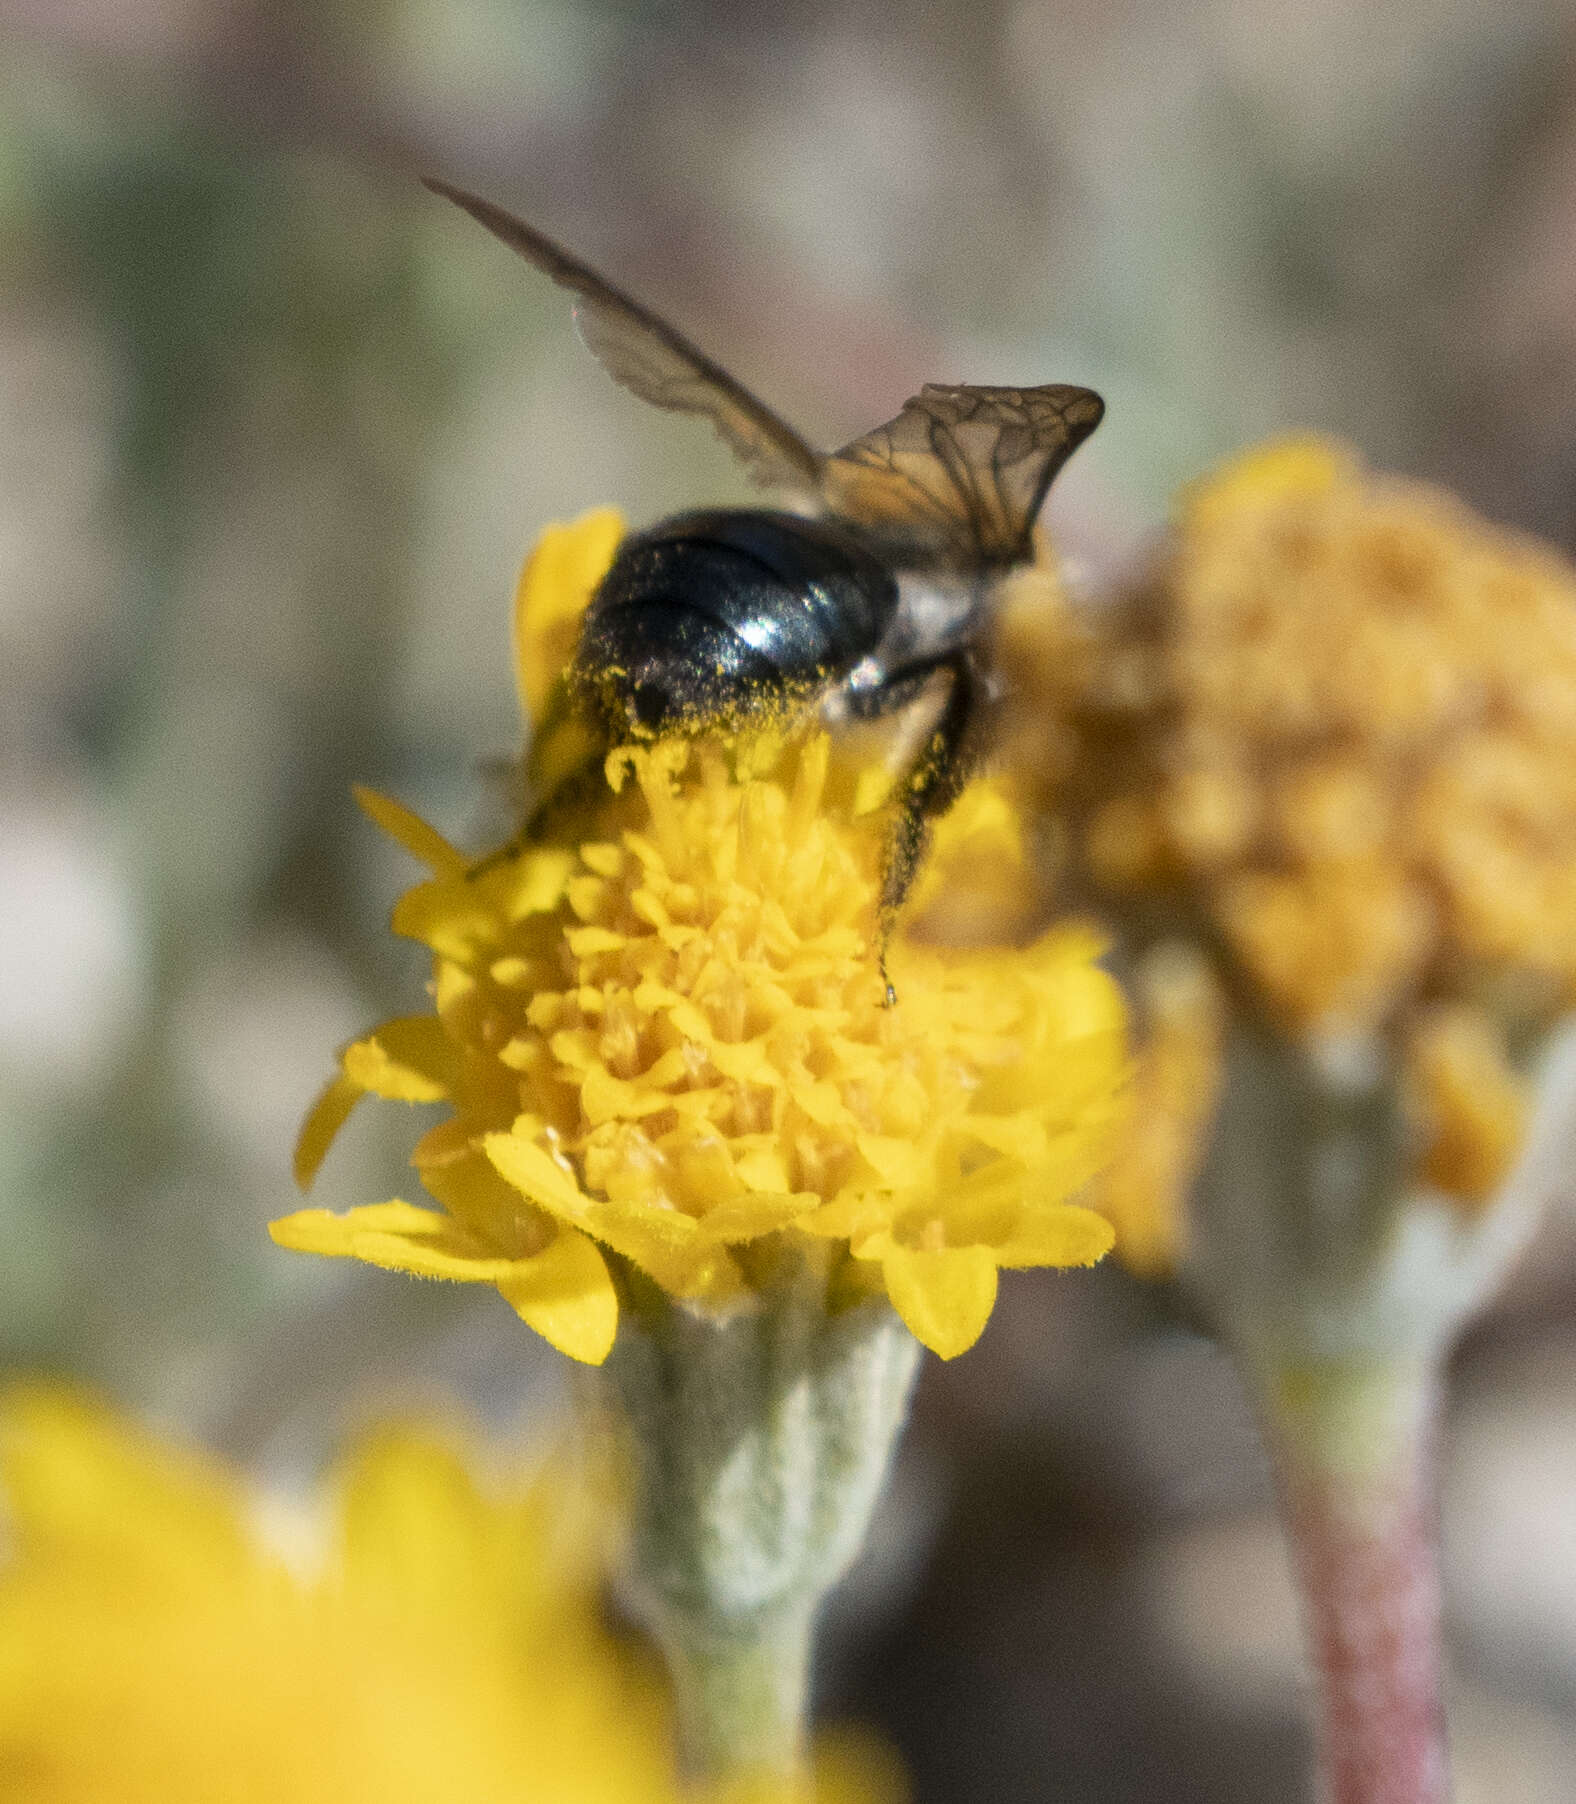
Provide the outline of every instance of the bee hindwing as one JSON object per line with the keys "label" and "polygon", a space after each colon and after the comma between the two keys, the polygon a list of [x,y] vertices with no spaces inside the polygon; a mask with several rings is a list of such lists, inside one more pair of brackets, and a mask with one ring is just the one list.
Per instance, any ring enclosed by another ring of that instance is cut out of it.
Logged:
{"label": "bee hindwing", "polygon": [[825,460],[820,486],[828,507],[836,514],[885,535],[910,552],[962,567],[1010,564],[1029,556],[1030,533],[1047,489],[1060,467],[1103,417],[1103,402],[1091,390],[1064,384],[1025,388],[926,385],[891,422],[851,442]]}
{"label": "bee hindwing", "polygon": [[425,178],[428,188],[458,205],[512,249],[576,296],[575,314],[582,338],[613,378],[646,401],[666,410],[695,414],[707,419],[758,482],[793,488],[812,498],[819,493],[823,458],[767,406],[667,322],[532,227],[491,203],[434,178]]}

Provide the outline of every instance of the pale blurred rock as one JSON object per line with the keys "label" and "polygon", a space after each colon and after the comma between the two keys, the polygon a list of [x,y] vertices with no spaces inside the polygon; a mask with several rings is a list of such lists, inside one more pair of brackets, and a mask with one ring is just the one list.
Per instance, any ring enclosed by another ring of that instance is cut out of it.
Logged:
{"label": "pale blurred rock", "polygon": [[141,995],[144,972],[143,928],[130,878],[117,849],[108,809],[87,787],[67,782],[56,772],[35,786],[0,791],[0,1069],[7,1105],[36,1107],[81,1091],[105,1077],[122,1050]]}
{"label": "pale blurred rock", "polygon": [[332,1073],[335,1049],[366,1030],[370,1007],[325,946],[299,933],[277,928],[228,944],[197,970],[174,1005],[171,1038],[187,1104],[236,1158],[252,1165],[261,1180],[275,1184],[286,1200],[290,1150],[309,1106]]}
{"label": "pale blurred rock", "polygon": [[1222,1703],[1270,1712],[1296,1708],[1302,1683],[1303,1663],[1296,1597],[1279,1525],[1269,1512],[1200,1521],[1156,1542],[1148,1555],[1146,1575],[1158,1638],[1172,1654],[1182,1678]]}
{"label": "pale blurred rock", "polygon": [[1486,1361],[1456,1413],[1450,1433],[1443,1507],[1447,1590],[1452,1620],[1466,1653],[1486,1674],[1519,1696],[1576,1705],[1576,1347],[1576,1342]]}
{"label": "pale blurred rock", "polygon": [[1449,1686],[1448,1699],[1455,1804],[1568,1804],[1576,1787],[1576,1727],[1569,1717],[1539,1708],[1523,1699],[1494,1694],[1458,1679]]}

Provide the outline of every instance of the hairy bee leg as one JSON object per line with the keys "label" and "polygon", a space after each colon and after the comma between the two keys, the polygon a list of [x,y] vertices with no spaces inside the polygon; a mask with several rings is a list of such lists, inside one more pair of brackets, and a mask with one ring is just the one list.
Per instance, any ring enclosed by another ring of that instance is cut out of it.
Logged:
{"label": "hairy bee leg", "polygon": [[941,713],[897,803],[897,813],[887,851],[882,890],[882,911],[887,930],[910,889],[928,840],[931,819],[951,806],[963,789],[972,768],[971,745],[983,689],[977,657],[966,649],[937,662],[932,669],[947,671],[952,683]]}
{"label": "hairy bee leg", "polygon": [[465,873],[466,881],[473,881],[518,855],[530,844],[548,837],[555,819],[564,813],[584,808],[595,795],[595,785],[600,781],[604,754],[599,753],[565,777],[531,810],[523,826],[505,842],[469,866]]}
{"label": "hairy bee leg", "polygon": [[907,705],[936,673],[945,672],[950,680],[947,698],[920,757],[909,772],[903,792],[896,801],[896,815],[885,853],[880,906],[881,922],[880,967],[889,1007],[897,998],[886,971],[886,949],[899,910],[910,889],[928,841],[931,818],[945,811],[962,791],[972,768],[972,743],[987,683],[977,651],[967,647],[894,673],[880,687],[853,698],[853,713],[872,719]]}

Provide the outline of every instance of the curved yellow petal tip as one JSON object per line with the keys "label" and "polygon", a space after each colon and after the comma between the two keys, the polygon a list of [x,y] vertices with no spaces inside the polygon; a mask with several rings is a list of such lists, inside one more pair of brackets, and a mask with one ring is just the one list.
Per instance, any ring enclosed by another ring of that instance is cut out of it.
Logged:
{"label": "curved yellow petal tip", "polygon": [[433,1279],[494,1285],[527,1324],[565,1354],[586,1364],[601,1364],[613,1345],[618,1317],[616,1294],[605,1261],[595,1244],[575,1230],[563,1227],[542,1251],[523,1257],[502,1255],[450,1216],[397,1199],[336,1214],[319,1208],[299,1211],[269,1223],[270,1238],[282,1248],[332,1257],[351,1257],[383,1269]]}
{"label": "curved yellow petal tip", "polygon": [[548,524],[526,561],[517,584],[514,608],[515,673],[521,708],[530,719],[539,719],[551,688],[573,656],[581,619],[596,588],[608,570],[625,531],[624,519],[616,508],[604,507],[586,512],[572,522]]}
{"label": "curved yellow petal tip", "polygon": [[326,1085],[309,1112],[300,1132],[294,1153],[292,1169],[296,1185],[304,1191],[309,1189],[331,1145],[364,1092],[363,1087],[341,1072]]}
{"label": "curved yellow petal tip", "polygon": [[1071,1203],[1035,1212],[1007,1241],[993,1249],[1000,1266],[1018,1268],[1056,1268],[1091,1267],[1105,1257],[1116,1243],[1116,1232],[1110,1219],[1092,1209]]}
{"label": "curved yellow petal tip", "polygon": [[352,1257],[385,1269],[431,1278],[494,1283],[513,1274],[519,1261],[500,1257],[484,1247],[458,1223],[442,1214],[396,1199],[379,1204],[360,1206],[339,1215],[321,1208],[298,1211],[269,1223],[270,1238],[281,1247],[333,1257]]}
{"label": "curved yellow petal tip", "polygon": [[592,1366],[603,1364],[614,1343],[618,1320],[618,1300],[605,1260],[595,1244],[577,1231],[565,1228],[545,1251],[523,1264],[520,1273],[499,1283],[498,1288],[526,1324],[568,1357]]}
{"label": "curved yellow petal tip", "polygon": [[462,875],[471,861],[424,821],[401,803],[366,786],[357,784],[351,788],[357,804],[372,822],[438,877]]}
{"label": "curved yellow petal tip", "polygon": [[975,1344],[989,1319],[997,1293],[997,1261],[989,1249],[978,1246],[916,1251],[893,1244],[881,1260],[889,1300],[917,1340],[944,1359],[957,1357]]}
{"label": "curved yellow petal tip", "polygon": [[429,1103],[448,1099],[455,1082],[459,1056],[436,1015],[397,1018],[383,1023],[373,1033],[352,1044],[342,1056],[344,1077],[360,1092],[412,1103]]}

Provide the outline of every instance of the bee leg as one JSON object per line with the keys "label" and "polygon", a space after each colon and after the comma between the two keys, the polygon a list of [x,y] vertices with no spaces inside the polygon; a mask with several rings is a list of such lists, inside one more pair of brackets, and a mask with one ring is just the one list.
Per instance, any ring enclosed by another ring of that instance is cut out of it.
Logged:
{"label": "bee leg", "polygon": [[928,842],[931,820],[952,805],[966,783],[974,762],[976,728],[989,685],[978,653],[971,646],[893,673],[878,687],[855,700],[856,711],[868,717],[888,713],[914,699],[925,682],[941,671],[950,678],[946,700],[926,743],[895,800],[895,817],[886,850],[880,903],[881,925],[880,963],[888,1007],[897,1000],[886,973],[886,949],[898,912],[910,889]]}
{"label": "bee leg", "polygon": [[561,778],[556,784],[529,812],[523,826],[506,841],[468,867],[465,873],[466,881],[475,880],[521,853],[528,845],[551,837],[559,823],[593,806],[601,791],[604,754],[599,752]]}
{"label": "bee leg", "polygon": [[887,930],[910,889],[927,844],[931,820],[948,809],[961,792],[973,768],[974,732],[984,689],[978,658],[967,649],[949,655],[931,668],[946,671],[952,679],[946,701],[922,753],[907,777],[905,789],[896,799],[897,810],[883,875],[882,908]]}

